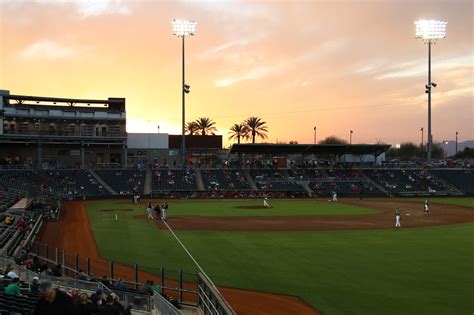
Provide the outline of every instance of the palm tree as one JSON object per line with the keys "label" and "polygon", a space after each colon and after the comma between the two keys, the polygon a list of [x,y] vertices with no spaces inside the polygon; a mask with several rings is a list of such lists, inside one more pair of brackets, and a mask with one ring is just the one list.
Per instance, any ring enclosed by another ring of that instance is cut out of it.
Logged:
{"label": "palm tree", "polygon": [[243,123],[239,123],[241,124],[234,124],[230,129],[230,134],[229,140],[233,139],[237,139],[238,144],[240,144],[240,142],[241,138],[246,139],[249,137],[248,134],[249,130],[247,126]]}
{"label": "palm tree", "polygon": [[195,121],[198,127],[197,130],[200,131],[203,136],[209,133],[212,135],[214,135],[217,130],[215,126],[215,122],[211,119],[206,117],[202,117],[200,118],[199,118]]}
{"label": "palm tree", "polygon": [[250,117],[244,122],[248,129],[251,134],[252,140],[252,142],[254,145],[256,136],[260,137],[260,138],[264,139],[268,138],[266,133],[268,132],[266,125],[266,122],[262,121],[261,118],[255,117]]}
{"label": "palm tree", "polygon": [[190,122],[188,122],[185,127],[185,130],[188,135],[194,135],[198,130],[198,126],[196,122],[194,121]]}

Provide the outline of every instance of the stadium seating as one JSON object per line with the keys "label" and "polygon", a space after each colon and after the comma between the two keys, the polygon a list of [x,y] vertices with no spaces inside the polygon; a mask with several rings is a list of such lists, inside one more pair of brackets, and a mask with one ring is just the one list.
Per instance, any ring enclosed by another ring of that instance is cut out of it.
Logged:
{"label": "stadium seating", "polygon": [[340,196],[382,196],[385,194],[374,186],[368,182],[359,180],[347,180],[343,181],[342,180],[338,181],[311,181],[309,184],[310,189],[318,196],[331,196],[334,191]]}
{"label": "stadium seating", "polygon": [[434,170],[433,173],[437,176],[443,179],[454,186],[461,191],[467,194],[474,194],[474,170]]}
{"label": "stadium seating", "polygon": [[196,190],[195,174],[194,170],[184,170],[158,169],[153,172],[153,182],[152,187],[153,191],[191,191]]}
{"label": "stadium seating", "polygon": [[268,191],[304,191],[303,187],[293,181],[289,180],[286,171],[273,170],[267,169],[261,170],[251,170],[251,175],[254,179],[256,185],[259,190]]}
{"label": "stadium seating", "polygon": [[426,170],[404,170],[406,169],[390,170],[385,169],[383,170],[378,170],[366,171],[366,174],[373,180],[378,183],[391,193],[399,194],[416,193],[432,193],[430,194],[453,192],[452,188],[446,185]]}
{"label": "stadium seating", "polygon": [[97,174],[120,195],[132,195],[135,191],[142,192],[144,188],[145,174],[145,170],[124,170],[113,169],[109,170],[96,170]]}
{"label": "stadium seating", "polygon": [[56,196],[69,199],[73,199],[80,198],[84,196],[98,196],[107,195],[108,193],[87,170],[52,170],[50,171],[46,171],[36,174],[40,188],[43,193],[49,193]]}
{"label": "stadium seating", "polygon": [[242,171],[238,170],[202,170],[201,172],[206,190],[245,190],[250,189],[250,186],[244,175]]}

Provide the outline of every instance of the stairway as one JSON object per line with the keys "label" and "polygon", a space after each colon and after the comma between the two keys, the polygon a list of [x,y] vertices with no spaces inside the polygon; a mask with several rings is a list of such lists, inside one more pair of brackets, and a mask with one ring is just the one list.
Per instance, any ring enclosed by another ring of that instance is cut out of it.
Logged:
{"label": "stairway", "polygon": [[254,190],[258,190],[258,189],[254,181],[249,172],[249,170],[243,170],[245,178],[246,178],[249,184],[251,189]]}
{"label": "stairway", "polygon": [[198,189],[198,190],[202,191],[206,190],[205,187],[201,171],[200,169],[196,168],[195,171],[195,175],[196,185]]}
{"label": "stairway", "polygon": [[143,194],[146,195],[150,195],[152,192],[152,172],[150,168],[146,168],[145,173],[144,187]]}
{"label": "stairway", "polygon": [[95,170],[89,169],[89,172],[97,181],[99,183],[111,194],[113,195],[117,195],[117,192],[94,171]]}
{"label": "stairway", "polygon": [[383,186],[376,182],[371,178],[367,175],[365,173],[363,170],[360,170],[359,173],[364,179],[366,181],[370,183],[374,186],[376,187],[388,196],[390,195],[390,192],[386,190]]}

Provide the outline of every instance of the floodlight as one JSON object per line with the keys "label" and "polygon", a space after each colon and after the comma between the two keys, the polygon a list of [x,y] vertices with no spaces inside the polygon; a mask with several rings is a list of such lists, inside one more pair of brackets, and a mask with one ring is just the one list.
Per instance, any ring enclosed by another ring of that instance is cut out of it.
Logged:
{"label": "floodlight", "polygon": [[193,21],[184,20],[180,20],[174,19],[172,22],[173,30],[173,34],[179,37],[184,36],[194,35],[194,34],[196,30],[196,26],[197,22]]}
{"label": "floodlight", "polygon": [[419,38],[425,41],[431,41],[429,42],[435,41],[438,39],[445,38],[446,34],[446,29],[447,21],[431,20],[419,20],[415,21],[416,29],[416,38]]}

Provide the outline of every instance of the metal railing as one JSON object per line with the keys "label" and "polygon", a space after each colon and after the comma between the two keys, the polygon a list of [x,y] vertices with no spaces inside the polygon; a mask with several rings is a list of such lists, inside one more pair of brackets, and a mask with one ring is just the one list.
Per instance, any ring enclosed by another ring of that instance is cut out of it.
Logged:
{"label": "metal railing", "polygon": [[206,276],[199,272],[198,279],[198,294],[199,298],[198,307],[200,308],[204,315],[235,315],[236,313],[232,308],[225,300],[217,289],[206,278]]}

